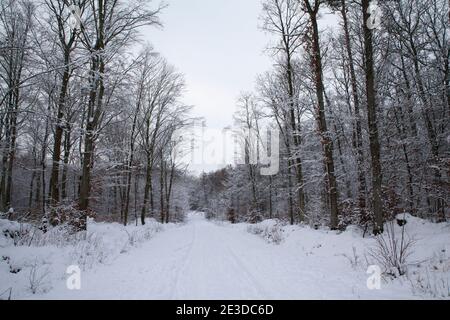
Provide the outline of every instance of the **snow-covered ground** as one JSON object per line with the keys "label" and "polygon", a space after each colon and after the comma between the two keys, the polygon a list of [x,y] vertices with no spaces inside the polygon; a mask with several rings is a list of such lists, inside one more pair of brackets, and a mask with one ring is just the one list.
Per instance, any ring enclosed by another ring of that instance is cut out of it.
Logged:
{"label": "snow-covered ground", "polygon": [[[367,286],[367,267],[373,262],[367,253],[375,244],[374,238],[362,238],[360,231],[354,228],[342,233],[324,230],[316,230],[303,226],[284,226],[270,220],[257,225],[219,223],[205,220],[202,213],[189,213],[187,224],[162,226],[154,222],[145,227],[123,227],[117,224],[89,223],[90,238],[60,245],[26,245],[14,246],[4,236],[0,245],[0,288],[0,294],[12,287],[12,299],[388,299],[449,298],[450,266],[450,223],[434,224],[409,216],[406,230],[409,236],[414,237],[417,241],[413,248],[406,275],[394,279],[385,277],[379,290],[369,290]],[[69,290],[66,285],[66,267],[74,264],[81,264],[81,290]],[[30,287],[30,274],[44,277],[34,295]],[[402,231],[396,226],[396,234]]]}

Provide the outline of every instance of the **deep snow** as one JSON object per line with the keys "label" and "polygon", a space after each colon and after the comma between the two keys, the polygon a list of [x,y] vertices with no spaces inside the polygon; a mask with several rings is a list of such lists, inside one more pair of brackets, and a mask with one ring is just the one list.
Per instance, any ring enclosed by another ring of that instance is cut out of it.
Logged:
{"label": "deep snow", "polygon": [[[374,239],[361,237],[360,231],[354,228],[342,233],[323,230],[316,230],[303,226],[277,226],[279,241],[274,241],[263,232],[256,231],[247,224],[232,224],[206,221],[202,213],[189,213],[187,223],[177,226],[172,225],[124,250],[123,240],[114,235],[125,233],[117,224],[92,224],[101,237],[110,237],[111,246],[103,261],[98,261],[84,268],[81,274],[81,290],[67,290],[65,268],[74,261],[67,252],[73,252],[73,248],[52,246],[36,247],[1,245],[0,256],[9,256],[9,264],[21,265],[23,270],[12,274],[6,260],[0,261],[0,293],[11,287],[14,299],[387,299],[444,298],[450,276],[450,262],[448,255],[450,248],[450,224],[434,224],[408,216],[407,232],[418,239],[411,262],[421,262],[410,266],[408,276],[384,280],[380,290],[368,290],[366,283],[369,276],[366,271],[370,261],[366,261],[365,253],[369,247],[374,245]],[[41,259],[38,263],[49,270],[48,282],[44,289],[33,295],[29,288],[30,262],[34,259]],[[435,292],[444,292],[443,296],[433,296],[433,285],[439,286]],[[261,224],[263,230],[267,224],[273,228],[273,221]],[[357,258],[357,264],[349,263]],[[419,290],[417,279],[423,288]]]}

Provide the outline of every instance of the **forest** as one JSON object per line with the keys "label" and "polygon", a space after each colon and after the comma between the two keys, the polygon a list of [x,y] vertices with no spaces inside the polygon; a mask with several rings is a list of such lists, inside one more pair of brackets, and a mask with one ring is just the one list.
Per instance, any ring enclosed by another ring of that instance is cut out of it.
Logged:
{"label": "forest", "polygon": [[[360,22],[370,20],[369,1],[273,1],[264,1],[261,18],[263,31],[274,35],[274,41],[268,47],[274,61],[274,68],[258,75],[255,90],[242,93],[238,101],[234,120],[237,127],[262,132],[264,124],[279,129],[281,144],[280,148],[281,172],[273,176],[261,176],[258,165],[249,163],[201,175],[194,193],[193,203],[196,208],[206,209],[212,216],[253,221],[275,217],[289,220],[291,224],[329,225],[333,229],[340,229],[352,224],[370,228],[376,234],[382,232],[383,223],[404,212],[437,222],[447,221],[449,209],[449,142],[450,90],[449,86],[448,1],[379,1],[383,15],[371,18],[380,22],[378,28],[371,29],[369,24]],[[339,17],[339,27],[327,32],[320,32],[318,26],[322,14],[331,12]]]}
{"label": "forest", "polygon": [[[173,131],[189,124],[189,107],[181,101],[185,83],[182,75],[148,44],[139,41],[142,26],[161,27],[159,15],[166,5],[150,5],[142,1],[132,1],[126,4],[116,1],[46,1],[40,3],[30,1],[1,0],[1,121],[0,125],[1,153],[0,211],[35,220],[45,217],[53,226],[74,216],[80,219],[81,229],[85,228],[84,218],[97,212],[110,220],[128,223],[131,213],[141,221],[147,216],[156,212],[157,205],[163,222],[175,218],[186,206],[186,187],[185,168],[179,166],[171,151],[177,142],[171,139]],[[76,15],[83,18],[77,21]]]}
{"label": "forest", "polygon": [[[368,19],[369,0],[356,5],[353,1],[265,1],[261,15],[262,31],[275,35],[268,51],[274,59],[274,68],[259,75],[253,92],[245,92],[238,98],[235,126],[259,130],[263,123],[277,127],[281,133],[282,170],[278,175],[265,177],[258,174],[258,165],[248,164],[201,175],[194,192],[199,198],[190,202],[197,208],[208,208],[217,215],[233,209],[240,219],[271,217],[289,218],[292,223],[328,223],[333,229],[354,223],[373,224],[374,232],[381,228],[383,220],[405,211],[437,221],[444,221],[448,212],[449,186],[449,66],[447,1],[383,1],[381,26],[373,30],[360,22]],[[127,224],[130,215],[142,217],[156,214],[165,222],[189,207],[188,185],[194,177],[186,177],[186,168],[173,159],[171,150],[177,142],[171,136],[175,130],[192,124],[188,107],[181,100],[184,88],[183,76],[148,44],[139,44],[139,31],[142,26],[160,27],[159,13],[165,5],[144,6],[141,0],[124,5],[114,1],[78,1],[76,5],[82,18],[79,29],[70,27],[70,1],[4,1],[1,8],[1,180],[0,185],[1,209],[38,218],[50,212],[56,217],[69,205],[83,212],[92,211]],[[331,11],[341,19],[338,29],[324,33],[319,32],[318,23],[321,14]]]}
{"label": "forest", "polygon": [[[439,240],[448,234],[450,192],[450,140],[449,1],[442,0],[261,0],[258,30],[267,36],[267,45],[260,49],[272,62],[256,76],[253,88],[243,88],[234,105],[230,105],[234,135],[243,145],[243,163],[227,163],[216,171],[193,172],[185,156],[194,150],[193,143],[179,134],[196,126],[199,120],[184,97],[189,88],[184,74],[148,41],[155,30],[164,30],[163,14],[170,11],[171,3],[146,0],[0,0],[0,219],[3,236],[19,245],[38,246],[52,244],[49,234],[63,226],[71,227],[64,240],[76,245],[81,233],[90,244],[89,232],[101,235],[108,224],[128,233],[126,252],[137,243],[152,238],[154,232],[173,232],[172,239],[177,239],[176,226],[204,228],[203,243],[208,242],[209,223],[238,228],[244,223],[250,233],[262,235],[274,243],[284,242],[271,223],[295,230],[325,230],[339,235],[355,228],[385,249],[379,239],[394,234],[394,221],[401,227],[418,221],[443,228]],[[264,175],[261,170],[267,165],[250,160],[252,149],[279,153],[279,169],[276,174]],[[383,271],[395,277],[406,274],[402,232],[399,259]],[[279,150],[270,150],[266,139],[270,130],[279,134]],[[33,295],[40,286],[35,265],[30,271],[34,281]],[[183,289],[176,286],[167,298],[185,297]],[[204,265],[188,265],[193,270],[203,270]],[[358,264],[357,247],[352,262]],[[243,283],[251,282],[247,276],[242,276]],[[433,242],[445,247],[445,240]],[[2,260],[11,261],[6,252]],[[236,254],[222,254],[227,259]]]}

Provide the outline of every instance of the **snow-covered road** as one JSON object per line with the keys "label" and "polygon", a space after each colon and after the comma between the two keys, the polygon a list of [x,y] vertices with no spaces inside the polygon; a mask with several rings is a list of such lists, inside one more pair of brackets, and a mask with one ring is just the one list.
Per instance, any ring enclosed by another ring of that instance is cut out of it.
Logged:
{"label": "snow-covered road", "polygon": [[366,286],[366,275],[341,266],[336,269],[319,256],[308,255],[303,252],[293,252],[292,248],[268,244],[261,238],[229,225],[222,226],[205,220],[203,215],[192,213],[185,225],[168,229],[160,233],[140,247],[120,256],[110,265],[103,265],[81,274],[81,290],[67,290],[64,281],[54,285],[54,289],[38,298],[67,299],[309,299],[313,298],[322,299],[336,298],[340,299],[363,298],[402,298],[406,292],[369,291]]}

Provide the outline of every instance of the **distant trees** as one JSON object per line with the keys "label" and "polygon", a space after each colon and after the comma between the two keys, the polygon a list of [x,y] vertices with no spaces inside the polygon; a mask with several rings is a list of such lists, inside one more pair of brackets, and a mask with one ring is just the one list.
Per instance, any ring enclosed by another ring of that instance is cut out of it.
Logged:
{"label": "distant trees", "polygon": [[31,49],[28,45],[30,41],[33,18],[35,11],[35,7],[31,1],[21,1],[7,0],[0,3],[0,75],[1,81],[0,85],[1,91],[0,102],[1,108],[0,112],[1,164],[0,191],[0,210],[5,211],[11,207],[13,186],[13,172],[15,165],[17,142],[19,133],[20,117],[19,113],[25,111],[22,110],[24,99],[22,90],[28,79],[27,69],[27,65],[30,61],[29,56]]}
{"label": "distant trees", "polygon": [[254,163],[253,159],[258,160],[259,154],[259,148],[262,148],[260,141],[259,124],[261,116],[258,109],[259,109],[254,97],[250,94],[246,93],[242,93],[238,103],[238,109],[234,117],[236,125],[239,131],[235,134],[239,137],[242,137],[243,141],[241,141],[244,148],[243,160],[247,169],[247,177],[251,198],[251,202],[250,211],[259,211],[259,186],[257,182],[259,179],[258,165]]}
{"label": "distant trees", "polygon": [[[263,3],[263,29],[268,32],[275,34],[277,38],[273,50],[277,53],[280,70],[282,70],[284,96],[281,106],[277,106],[277,108],[282,108],[281,113],[277,112],[277,116],[281,114],[283,118],[282,122],[278,121],[280,128],[286,135],[284,139],[288,158],[288,171],[290,176],[292,166],[294,168],[297,186],[297,191],[298,217],[299,221],[303,221],[305,212],[305,197],[303,189],[303,175],[302,160],[300,156],[296,151],[300,147],[301,141],[300,133],[301,129],[299,103],[296,98],[296,89],[295,84],[297,75],[294,70],[294,63],[295,55],[299,50],[302,44],[302,39],[306,24],[303,18],[302,6],[300,2],[296,0],[268,0]],[[291,223],[294,223],[293,204],[293,200],[290,200],[289,211],[290,209]],[[292,182],[289,182],[289,197],[292,198]]]}
{"label": "distant trees", "polygon": [[[153,193],[153,182],[152,178],[153,170],[158,163],[161,167],[160,178],[164,185],[164,178],[167,168],[165,165],[165,156],[170,158],[172,147],[171,143],[175,130],[184,124],[184,119],[189,108],[179,103],[179,99],[184,89],[184,80],[181,74],[177,73],[165,60],[154,56],[149,77],[149,84],[145,98],[145,107],[141,114],[141,124],[139,134],[141,138],[140,143],[145,156],[146,169],[145,176],[144,196],[141,211],[141,219],[144,224],[144,218],[147,214],[150,206],[150,211],[152,215],[155,213],[155,203]],[[164,201],[160,201],[160,212],[164,211]],[[164,188],[160,188],[160,199],[164,198],[163,194]],[[165,220],[163,212],[160,219]]]}

